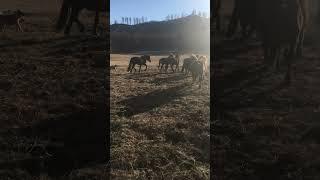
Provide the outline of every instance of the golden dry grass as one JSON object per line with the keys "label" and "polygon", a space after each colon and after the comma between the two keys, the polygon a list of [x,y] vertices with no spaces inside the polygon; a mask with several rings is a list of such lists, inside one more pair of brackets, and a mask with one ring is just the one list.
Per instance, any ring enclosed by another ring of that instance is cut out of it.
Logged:
{"label": "golden dry grass", "polygon": [[111,54],[111,60],[110,64],[121,66],[115,71],[111,71],[111,149],[111,179],[209,179],[209,102],[209,88],[208,79],[206,79],[205,85],[200,91],[196,85],[191,85],[192,77],[186,77],[180,73],[176,73],[160,74],[157,69],[158,61],[161,56],[151,56],[152,63],[148,64],[149,69],[140,73],[131,74],[127,72],[127,68],[129,60],[133,55],[127,55]]}

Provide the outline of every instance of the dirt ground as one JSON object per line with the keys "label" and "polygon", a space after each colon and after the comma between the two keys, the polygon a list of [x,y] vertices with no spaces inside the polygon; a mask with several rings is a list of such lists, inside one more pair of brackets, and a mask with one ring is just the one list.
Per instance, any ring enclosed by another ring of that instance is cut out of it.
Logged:
{"label": "dirt ground", "polygon": [[151,63],[148,63],[148,69],[139,73],[128,73],[127,70],[129,59],[134,55],[129,55],[111,54],[111,60],[110,64],[119,66],[118,70],[111,70],[111,179],[209,179],[209,148],[210,144],[209,135],[209,115],[210,111],[209,84],[208,77],[205,81],[205,85],[199,90],[197,84],[191,85],[192,78],[186,76],[181,73],[159,73],[158,67],[158,61],[161,56],[151,56]]}
{"label": "dirt ground", "polygon": [[[101,56],[101,52],[106,51],[106,39],[102,36],[91,36],[89,32],[80,35],[75,28],[73,35],[66,37],[61,33],[56,33],[53,28],[58,14],[32,11],[25,7],[33,5],[26,3],[18,8],[27,14],[22,25],[25,32],[15,32],[15,27],[9,27],[6,32],[0,34],[0,94],[1,99],[0,112],[0,179],[60,179],[107,178],[105,163],[87,163],[83,167],[80,158],[88,154],[102,154],[95,149],[100,149],[107,155],[106,145],[100,145],[104,142],[88,144],[81,141],[83,146],[76,146],[77,140],[72,138],[90,139],[100,137],[106,138],[106,130],[102,129],[103,135],[94,132],[99,130],[92,123],[87,126],[88,120],[97,122],[104,116],[96,117],[92,112],[97,110],[101,104],[105,102],[106,71],[105,56]],[[93,24],[93,17],[89,14],[84,14],[82,19],[86,25],[88,32]],[[90,158],[85,162],[92,162]],[[79,112],[84,112],[80,116]],[[73,162],[76,158],[77,163]]]}
{"label": "dirt ground", "polygon": [[313,42],[317,37],[306,39],[303,57],[296,60],[294,64],[293,82],[290,86],[284,84],[285,66],[283,65],[280,72],[276,72],[264,65],[260,44],[254,41],[242,42],[224,39],[222,34],[217,33],[215,44],[217,58],[213,65],[214,79],[215,109],[213,110],[216,118],[211,122],[212,132],[211,137],[213,141],[211,152],[214,158],[212,163],[213,177],[224,179],[240,179],[253,180],[258,179],[262,180],[273,179],[294,179],[315,180],[320,178],[320,160],[318,154],[320,150],[320,124],[319,119],[320,96],[319,92],[320,88],[320,65],[319,42]]}

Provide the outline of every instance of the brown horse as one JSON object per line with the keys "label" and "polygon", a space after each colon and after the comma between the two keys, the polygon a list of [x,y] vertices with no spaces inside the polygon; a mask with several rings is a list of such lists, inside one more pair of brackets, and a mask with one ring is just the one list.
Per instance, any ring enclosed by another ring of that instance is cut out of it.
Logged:
{"label": "brown horse", "polygon": [[[172,72],[177,72],[175,71],[179,70],[179,66],[180,56],[181,55],[177,54],[175,56],[172,54],[170,54],[169,57],[165,58],[161,58],[159,61],[159,63],[158,70],[159,68],[161,73],[162,70],[164,65],[165,67],[165,71],[166,73],[169,65],[170,65]],[[173,67],[175,64],[175,70]]]}
{"label": "brown horse", "polygon": [[140,57],[132,57],[130,60],[129,65],[127,71],[131,73],[133,69],[134,69],[136,73],[135,65],[139,65],[139,74],[141,70],[141,66],[143,65],[146,67],[145,70],[146,72],[147,68],[146,62],[148,61],[151,62],[150,56],[148,55],[144,55]]}
{"label": "brown horse", "polygon": [[56,29],[59,31],[65,27],[64,33],[69,35],[71,27],[74,21],[78,24],[78,27],[81,33],[82,32],[84,31],[84,25],[79,21],[78,17],[81,10],[86,9],[91,11],[95,11],[95,18],[94,25],[93,34],[96,35],[96,32],[97,26],[99,22],[99,12],[106,12],[108,8],[109,4],[105,1],[107,0],[63,0],[59,18],[57,22]]}

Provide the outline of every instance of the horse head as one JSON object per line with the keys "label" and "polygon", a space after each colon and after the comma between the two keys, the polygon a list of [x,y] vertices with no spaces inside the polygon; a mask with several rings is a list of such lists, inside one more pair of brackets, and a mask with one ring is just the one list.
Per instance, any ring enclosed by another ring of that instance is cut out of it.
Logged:
{"label": "horse head", "polygon": [[16,13],[19,17],[25,16],[25,14],[19,9],[18,10],[17,8]]}
{"label": "horse head", "polygon": [[194,60],[198,60],[198,57],[194,54],[192,54],[190,58]]}

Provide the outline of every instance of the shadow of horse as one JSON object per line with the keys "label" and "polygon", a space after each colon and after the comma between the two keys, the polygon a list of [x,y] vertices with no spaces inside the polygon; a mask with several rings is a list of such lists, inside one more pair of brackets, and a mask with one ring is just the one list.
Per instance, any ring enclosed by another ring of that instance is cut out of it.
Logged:
{"label": "shadow of horse", "polygon": [[129,98],[119,102],[119,104],[125,105],[125,107],[122,111],[117,113],[120,116],[130,117],[141,113],[147,112],[157,107],[159,107],[169,103],[174,100],[179,98],[183,96],[186,92],[187,83],[184,83],[184,84],[166,89],[164,90],[156,90],[154,91],[141,96],[137,96]]}
{"label": "shadow of horse", "polygon": [[[108,131],[110,126],[107,114],[108,107],[107,107],[106,103],[92,110],[81,110],[69,114],[51,118],[36,123],[31,127],[22,128],[19,132],[20,135],[31,138],[38,137],[47,143],[42,151],[43,151],[51,155],[43,160],[44,166],[40,171],[47,172],[49,176],[57,177],[70,172],[75,169],[80,168],[87,167],[94,164],[102,163],[107,164],[110,158],[109,155],[110,148],[109,133]],[[40,147],[34,147],[34,150],[39,149]]]}
{"label": "shadow of horse", "polygon": [[188,78],[185,75],[181,74],[173,74],[175,75],[164,77],[159,77],[155,78],[151,81],[150,82],[150,83],[158,85],[160,85],[168,83],[177,83],[175,82],[180,81]]}

